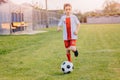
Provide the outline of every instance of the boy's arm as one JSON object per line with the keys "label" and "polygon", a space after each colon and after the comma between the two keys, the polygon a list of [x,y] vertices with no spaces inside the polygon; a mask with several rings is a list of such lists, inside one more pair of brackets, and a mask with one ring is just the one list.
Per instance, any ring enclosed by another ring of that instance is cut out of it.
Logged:
{"label": "boy's arm", "polygon": [[79,35],[78,34],[80,28],[80,24],[81,23],[77,24],[77,27],[74,33],[75,35]]}
{"label": "boy's arm", "polygon": [[75,35],[79,35],[78,34],[80,27],[80,23],[77,17],[75,15],[75,20],[77,25],[76,29],[74,33]]}

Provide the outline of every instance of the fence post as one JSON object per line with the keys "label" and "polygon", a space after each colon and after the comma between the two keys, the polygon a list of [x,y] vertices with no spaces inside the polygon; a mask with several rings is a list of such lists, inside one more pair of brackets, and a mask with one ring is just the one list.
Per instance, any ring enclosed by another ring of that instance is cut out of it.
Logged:
{"label": "fence post", "polygon": [[47,0],[45,0],[46,8],[46,28],[48,28],[49,27],[48,22],[48,9],[47,4]]}
{"label": "fence post", "polygon": [[12,18],[11,9],[11,3],[9,3],[9,16],[10,20],[9,18],[10,22],[9,20],[10,24],[10,36],[12,33],[12,27],[11,22],[12,24],[11,18],[12,20],[11,16]]}

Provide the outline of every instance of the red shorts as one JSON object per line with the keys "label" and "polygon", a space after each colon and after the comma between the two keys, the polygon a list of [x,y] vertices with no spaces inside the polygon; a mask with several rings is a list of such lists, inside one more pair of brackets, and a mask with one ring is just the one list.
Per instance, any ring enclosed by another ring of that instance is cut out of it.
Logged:
{"label": "red shorts", "polygon": [[64,40],[65,48],[67,48],[71,46],[76,46],[76,40]]}

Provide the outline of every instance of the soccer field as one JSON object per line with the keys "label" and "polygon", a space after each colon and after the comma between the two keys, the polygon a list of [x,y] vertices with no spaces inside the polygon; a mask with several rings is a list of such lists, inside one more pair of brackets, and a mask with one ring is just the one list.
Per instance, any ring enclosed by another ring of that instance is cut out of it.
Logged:
{"label": "soccer field", "polygon": [[62,38],[62,32],[57,32],[55,28],[42,29],[47,31],[49,31],[45,33],[41,33],[33,35],[16,35],[18,36],[12,35],[8,36],[2,35],[0,37],[0,80],[120,80],[120,24],[82,24],[81,27],[79,34],[79,38],[77,41],[77,47],[79,51],[79,57],[74,57],[74,54],[70,53],[72,54],[72,60],[75,68],[72,73],[68,74],[63,74],[60,68],[61,63],[66,60],[67,60],[64,46]]}

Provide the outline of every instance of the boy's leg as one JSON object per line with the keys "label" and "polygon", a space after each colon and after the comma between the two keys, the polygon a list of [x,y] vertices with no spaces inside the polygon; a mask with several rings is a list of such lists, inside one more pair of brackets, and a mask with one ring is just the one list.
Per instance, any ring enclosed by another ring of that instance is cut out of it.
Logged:
{"label": "boy's leg", "polygon": [[68,61],[72,62],[70,51],[71,50],[66,50],[66,54]]}
{"label": "boy's leg", "polygon": [[69,50],[72,50],[72,53],[73,51],[76,58],[78,55],[79,54],[77,48],[76,50],[76,46],[70,46]]}
{"label": "boy's leg", "polygon": [[78,57],[79,54],[77,48],[74,52],[73,50],[75,57]]}
{"label": "boy's leg", "polygon": [[68,48],[70,47],[70,41],[69,40],[65,40],[64,42],[66,50],[66,54],[68,61],[72,62],[70,51]]}
{"label": "boy's leg", "polygon": [[77,57],[79,53],[78,52],[77,48],[76,47],[76,40],[71,40],[70,43],[70,51],[71,49],[74,53],[75,57]]}

